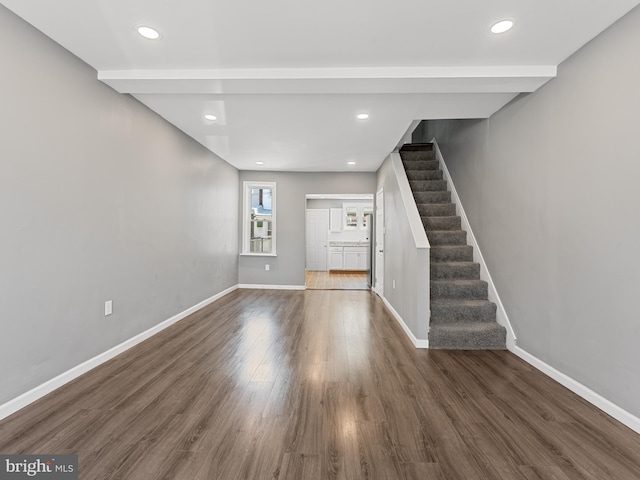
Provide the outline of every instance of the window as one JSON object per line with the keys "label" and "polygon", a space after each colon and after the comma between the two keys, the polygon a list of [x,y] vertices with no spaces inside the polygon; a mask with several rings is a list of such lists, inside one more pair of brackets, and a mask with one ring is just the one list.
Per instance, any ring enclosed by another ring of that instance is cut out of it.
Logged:
{"label": "window", "polygon": [[367,218],[365,215],[373,213],[373,209],[371,204],[351,203],[343,203],[344,230],[361,230],[367,228]]}
{"label": "window", "polygon": [[[373,206],[371,205],[367,205],[369,206],[364,206],[362,210],[362,225],[364,229],[368,229],[368,225],[367,223],[369,218],[372,218],[373,214]],[[370,215],[372,217],[367,217]]]}
{"label": "window", "polygon": [[244,193],[243,202],[243,240],[242,255],[276,255],[276,230],[275,226],[276,210],[276,184],[272,182],[243,182]]}
{"label": "window", "polygon": [[346,223],[344,224],[346,229],[352,228],[356,228],[358,224],[358,219],[357,210],[356,206],[351,205],[349,206],[345,206],[343,210],[346,218],[345,219]]}

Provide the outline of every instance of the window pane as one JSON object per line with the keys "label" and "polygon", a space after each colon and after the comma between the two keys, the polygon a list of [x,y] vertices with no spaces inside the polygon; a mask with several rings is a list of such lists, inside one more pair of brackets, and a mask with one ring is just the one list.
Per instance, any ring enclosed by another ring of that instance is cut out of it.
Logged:
{"label": "window pane", "polygon": [[357,208],[353,207],[347,207],[346,209],[345,207],[346,222],[346,226],[349,227],[357,227]]}
{"label": "window pane", "polygon": [[373,213],[373,208],[369,206],[364,206],[362,210],[362,224],[363,228],[367,229],[367,223],[368,215],[372,215]]}
{"label": "window pane", "polygon": [[245,182],[245,226],[243,230],[244,239],[243,246],[243,253],[268,254],[275,254],[274,227],[275,212],[274,209],[275,187],[268,184],[258,184]]}

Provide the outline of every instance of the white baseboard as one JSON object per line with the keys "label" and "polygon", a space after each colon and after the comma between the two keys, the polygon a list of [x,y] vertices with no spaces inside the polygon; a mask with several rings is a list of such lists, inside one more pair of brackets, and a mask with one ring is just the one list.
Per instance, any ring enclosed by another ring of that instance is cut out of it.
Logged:
{"label": "white baseboard", "polygon": [[572,378],[563,373],[519,347],[513,347],[510,351],[531,365],[547,375],[573,392],[631,429],[640,434],[640,418],[628,412]]}
{"label": "white baseboard", "polygon": [[5,418],[67,383],[140,343],[197,311],[205,307],[226,295],[238,289],[237,284],[205,300],[145,331],[96,356],[17,397],[0,406],[0,420]]}
{"label": "white baseboard", "polygon": [[384,296],[379,295],[384,304],[391,314],[400,325],[403,329],[413,344],[417,348],[422,348],[429,349],[428,339],[418,339],[406,324],[400,315],[393,307]]}
{"label": "white baseboard", "polygon": [[279,290],[305,290],[307,286],[303,285],[271,285],[249,284],[239,284],[237,288],[244,289],[256,289]]}
{"label": "white baseboard", "polygon": [[512,349],[516,347],[517,339],[505,309],[502,303],[483,256],[469,222],[459,197],[453,181],[451,177],[435,137],[431,142],[433,143],[437,158],[443,171],[443,175],[450,189],[452,196],[452,202],[455,202],[457,213],[460,215],[462,223],[462,229],[467,232],[468,243],[473,247],[473,256],[474,261],[480,264],[481,274],[481,279],[487,281],[488,285],[488,299],[497,305],[496,319],[497,323],[505,327],[507,332],[506,342],[507,348]]}

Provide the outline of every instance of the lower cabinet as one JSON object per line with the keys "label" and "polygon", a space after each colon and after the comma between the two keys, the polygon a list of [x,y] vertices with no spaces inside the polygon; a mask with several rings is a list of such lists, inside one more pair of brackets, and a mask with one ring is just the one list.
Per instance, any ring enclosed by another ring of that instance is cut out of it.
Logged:
{"label": "lower cabinet", "polygon": [[357,257],[358,253],[354,249],[350,247],[344,247],[344,270],[357,270]]}
{"label": "lower cabinet", "polygon": [[366,248],[365,250],[357,252],[357,264],[356,269],[359,270],[367,270],[368,264],[368,252]]}
{"label": "lower cabinet", "polygon": [[343,247],[330,247],[330,270],[366,270],[367,266],[367,257],[368,247],[356,247],[347,246]]}
{"label": "lower cabinet", "polygon": [[343,251],[343,247],[330,247],[330,270],[344,270]]}

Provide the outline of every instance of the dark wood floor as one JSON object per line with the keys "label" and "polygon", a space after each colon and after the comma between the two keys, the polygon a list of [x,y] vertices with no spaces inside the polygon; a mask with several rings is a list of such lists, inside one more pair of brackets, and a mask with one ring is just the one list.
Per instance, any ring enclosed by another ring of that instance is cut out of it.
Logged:
{"label": "dark wood floor", "polygon": [[233,293],[1,422],[0,427],[0,453],[78,453],[81,480],[108,479],[146,480],[159,479],[372,479],[557,479],[623,480],[640,479],[640,437],[508,352],[456,352],[415,350],[375,294],[363,291],[285,291],[241,290]]}

